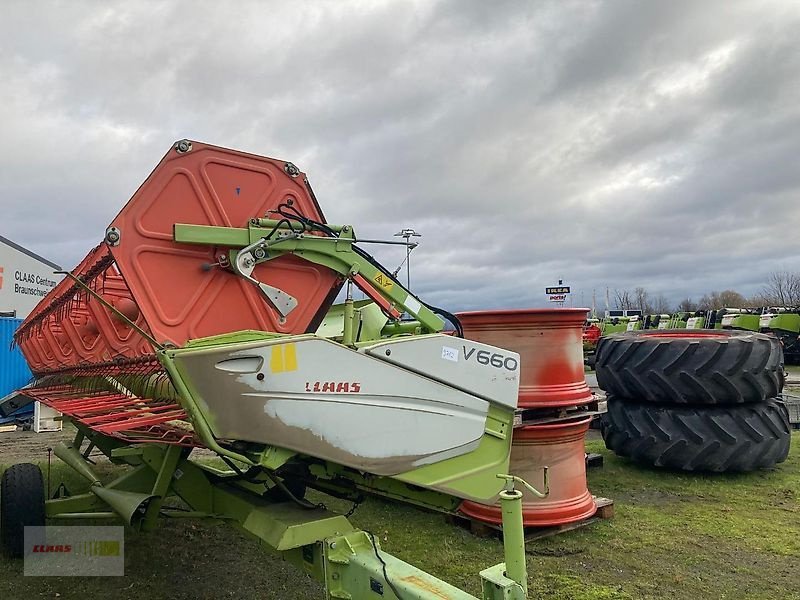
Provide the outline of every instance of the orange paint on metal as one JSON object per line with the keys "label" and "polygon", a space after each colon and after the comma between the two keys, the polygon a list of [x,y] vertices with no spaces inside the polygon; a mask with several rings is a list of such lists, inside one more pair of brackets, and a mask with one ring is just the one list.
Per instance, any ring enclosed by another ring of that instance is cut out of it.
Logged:
{"label": "orange paint on metal", "polygon": [[375,289],[373,285],[368,282],[362,275],[358,274],[353,277],[353,281],[359,289],[363,292],[379,306],[387,316],[394,318],[400,318],[401,314],[398,310],[394,308],[390,302]]}
{"label": "orange paint on metal", "polygon": [[[33,372],[57,369],[69,365],[59,352],[55,352],[48,332],[52,323],[59,324],[67,318],[67,308],[53,308],[53,300],[66,296],[73,285],[72,281],[65,277],[45,296],[23,322],[15,334],[15,340]],[[72,272],[77,275],[85,273],[105,252],[104,247],[99,246],[90,251]],[[68,319],[81,324],[81,335],[91,335],[91,325],[80,317],[82,313],[78,310]],[[76,348],[76,356],[81,356],[84,362],[93,362],[91,356],[79,353]],[[69,338],[71,329],[68,325],[63,328]],[[68,307],[75,302],[69,302],[64,306]]]}
{"label": "orange paint on metal", "polygon": [[518,406],[522,408],[561,407],[584,405],[593,399],[592,393],[585,380],[583,361],[582,336],[587,309],[558,308],[554,309],[531,309],[464,312],[458,314],[466,338],[515,351],[520,354],[520,386]]}
{"label": "orange paint on metal", "polygon": [[60,365],[73,364],[77,364],[78,360],[74,349],[71,344],[66,343],[68,339],[60,323],[52,319],[49,319],[46,326],[43,330],[44,337],[47,341],[52,352],[56,360]]}
{"label": "orange paint on metal", "polygon": [[584,327],[582,340],[584,344],[595,346],[598,342],[602,334],[601,328],[594,324],[592,324]]}
{"label": "orange paint on metal", "polygon": [[99,336],[99,330],[92,319],[86,306],[82,305],[74,308],[71,312],[70,318],[62,320],[62,327],[69,338],[76,352],[80,355],[82,362],[91,362],[95,360],[98,348],[98,344],[102,345],[103,341]]}
{"label": "orange paint on metal", "polygon": [[[151,354],[153,349],[148,341],[126,323],[120,316],[109,309],[95,298],[89,297],[86,304],[92,317],[92,322],[99,331],[99,335],[105,342],[106,351],[98,354],[92,362],[102,362],[114,357],[132,358]],[[101,286],[98,290],[99,295],[107,302],[145,331],[150,330],[132,298],[131,292],[113,263],[105,272]],[[110,358],[102,358],[108,354]]]}
{"label": "orange paint on metal", "polygon": [[57,368],[63,366],[58,361],[52,349],[49,340],[45,338],[44,330],[36,332],[26,343],[20,344],[20,347],[27,360],[28,356],[27,347],[31,346],[33,350],[32,354],[36,356],[38,361],[35,365],[32,361],[28,361],[32,371],[47,368]]}
{"label": "orange paint on metal", "polygon": [[[140,312],[134,301],[127,297],[120,297],[113,301],[112,304],[119,313],[131,321],[136,322]],[[114,320],[122,324],[127,328],[130,326],[117,314],[115,313],[111,315]]]}
{"label": "orange paint on metal", "polygon": [[127,322],[126,318],[158,341],[182,345],[191,339],[250,329],[300,334],[317,328],[343,281],[336,272],[289,254],[258,265],[253,272],[253,278],[284,291],[298,300],[298,305],[283,322],[254,285],[223,268],[207,268],[231,249],[177,244],[173,240],[173,226],[178,223],[246,228],[252,218],[275,216],[269,212],[288,202],[302,215],[324,223],[323,216],[301,172],[295,178],[284,172],[285,162],[198,143],[193,143],[191,151],[181,154],[172,148],[110,225],[118,229],[119,243],[112,247],[102,243],[90,252],[72,272],[125,318],[82,289],[70,278],[64,278],[37,306],[20,327],[15,338],[34,373],[117,359],[147,356],[154,352],[149,341]]}
{"label": "orange paint on metal", "polygon": [[[539,490],[543,489],[543,466],[549,467],[549,496],[540,500],[521,488],[523,492],[523,522],[525,526],[545,527],[575,522],[592,516],[596,510],[595,502],[587,487],[585,461],[584,437],[592,418],[586,417],[578,420],[544,425],[531,425],[515,429],[513,435],[510,464],[510,473],[520,477]],[[498,524],[502,522],[501,508],[495,505],[485,505],[465,500],[458,509],[467,516],[490,523]]]}
{"label": "orange paint on metal", "polygon": [[293,178],[284,171],[286,162],[199,143],[192,141],[192,149],[184,154],[171,149],[110,225],[120,230],[120,243],[110,249],[118,267],[155,339],[161,343],[170,342],[180,346],[191,339],[248,329],[290,333],[303,333],[314,328],[329,307],[341,283],[337,274],[331,270],[288,255],[258,265],[252,274],[256,279],[286,292],[298,299],[298,306],[281,323],[280,315],[267,304],[256,287],[226,269],[203,267],[218,262],[220,255],[227,255],[228,248],[176,244],[172,238],[175,223],[235,227],[246,227],[252,218],[274,216],[269,212],[288,200],[304,216],[324,222],[324,217],[306,184],[304,173]]}
{"label": "orange paint on metal", "polygon": [[[45,297],[19,328],[16,339],[33,372],[40,372],[90,363],[99,363],[121,357],[130,358],[151,355],[153,350],[148,341],[94,297],[75,285],[71,278],[65,278]],[[136,324],[147,332],[147,325],[141,316],[131,294],[104,246],[99,246],[92,250],[72,273],[87,280],[87,284],[101,297],[113,306],[120,306],[131,316],[136,317]],[[98,264],[105,268],[92,270]],[[95,277],[88,277],[93,272]]]}

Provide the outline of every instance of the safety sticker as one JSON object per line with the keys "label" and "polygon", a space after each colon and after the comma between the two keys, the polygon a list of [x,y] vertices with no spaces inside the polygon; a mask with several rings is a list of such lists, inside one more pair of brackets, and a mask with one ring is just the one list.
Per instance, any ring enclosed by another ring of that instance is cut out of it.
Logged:
{"label": "safety sticker", "polygon": [[383,273],[379,272],[373,277],[372,281],[378,285],[382,289],[387,292],[391,290],[394,284],[391,278]]}

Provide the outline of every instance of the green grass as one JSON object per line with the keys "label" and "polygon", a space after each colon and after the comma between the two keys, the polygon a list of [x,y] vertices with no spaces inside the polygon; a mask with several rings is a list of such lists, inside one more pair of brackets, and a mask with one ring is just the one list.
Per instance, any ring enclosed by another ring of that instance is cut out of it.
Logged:
{"label": "green grass", "polygon": [[[615,499],[615,518],[528,545],[528,560],[531,596],[555,600],[747,598],[800,599],[800,432],[796,432],[791,457],[776,469],[741,475],[693,475],[640,468],[607,452],[600,441],[589,441],[588,449],[605,454],[605,466],[589,472],[590,487],[595,494]],[[126,534],[126,576],[119,578],[22,578],[20,563],[0,559],[0,598],[193,598],[251,598],[284,600],[322,597],[318,585],[225,523],[207,521],[171,521],[152,534]],[[376,534],[387,551],[477,596],[479,592],[478,570],[502,561],[502,545],[498,540],[477,538],[465,530],[447,524],[441,516],[378,500],[367,500],[352,517],[354,524]],[[53,472],[53,482],[63,476],[74,493],[84,486],[60,466]],[[332,500],[331,509],[346,509],[349,505]]]}

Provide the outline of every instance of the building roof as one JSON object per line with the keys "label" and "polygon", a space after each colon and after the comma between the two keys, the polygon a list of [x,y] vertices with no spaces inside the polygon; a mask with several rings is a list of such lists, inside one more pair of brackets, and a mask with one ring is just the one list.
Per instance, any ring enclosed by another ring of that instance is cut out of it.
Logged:
{"label": "building roof", "polygon": [[32,258],[41,262],[49,266],[55,270],[61,270],[60,266],[42,257],[31,251],[8,239],[0,235],[0,242],[1,242],[27,255]]}

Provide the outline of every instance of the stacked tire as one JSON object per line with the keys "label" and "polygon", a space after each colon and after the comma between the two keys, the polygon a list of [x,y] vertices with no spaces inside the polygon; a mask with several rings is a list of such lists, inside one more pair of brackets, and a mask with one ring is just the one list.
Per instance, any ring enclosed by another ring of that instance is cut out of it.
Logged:
{"label": "stacked tire", "polygon": [[791,439],[788,411],[779,398],[784,380],[782,347],[775,337],[747,331],[699,330],[646,330],[611,335],[601,339],[597,349],[596,369],[598,384],[607,394],[608,412],[602,416],[601,430],[607,448],[619,455],[647,465],[688,471],[739,472],[771,467],[787,458]]}

